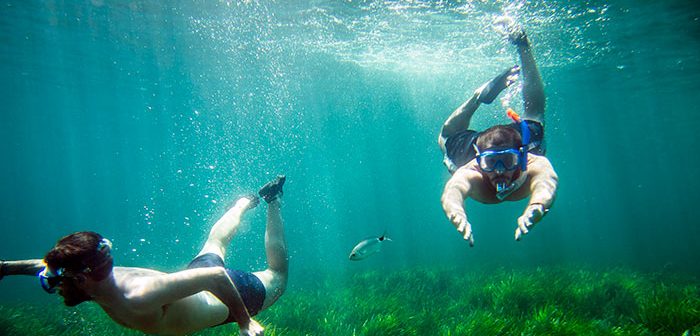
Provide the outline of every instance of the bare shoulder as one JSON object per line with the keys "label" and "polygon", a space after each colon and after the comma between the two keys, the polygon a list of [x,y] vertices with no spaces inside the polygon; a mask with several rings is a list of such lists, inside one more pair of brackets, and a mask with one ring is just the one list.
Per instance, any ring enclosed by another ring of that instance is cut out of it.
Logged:
{"label": "bare shoulder", "polygon": [[531,170],[533,172],[547,172],[549,171],[554,172],[554,169],[551,163],[545,156],[528,153],[528,170]]}
{"label": "bare shoulder", "polygon": [[115,280],[123,289],[135,289],[142,286],[158,277],[165,275],[166,273],[151,269],[131,267],[114,267],[113,272]]}
{"label": "bare shoulder", "polygon": [[465,196],[467,196],[475,192],[474,188],[480,188],[483,183],[483,176],[476,168],[475,163],[471,162],[457,169],[445,186],[445,191],[458,190]]}
{"label": "bare shoulder", "polygon": [[453,179],[466,181],[472,183],[478,180],[482,179],[482,174],[478,170],[476,166],[475,160],[473,160],[458,169],[454,174],[452,178]]}
{"label": "bare shoulder", "polygon": [[527,170],[532,182],[547,180],[550,181],[557,181],[558,177],[550,161],[544,156],[532,154],[528,154],[528,165]]}

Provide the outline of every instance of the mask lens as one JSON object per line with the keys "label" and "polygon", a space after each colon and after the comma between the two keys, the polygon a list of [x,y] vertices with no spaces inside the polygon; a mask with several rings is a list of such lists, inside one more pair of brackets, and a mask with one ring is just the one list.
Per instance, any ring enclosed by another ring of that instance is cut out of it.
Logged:
{"label": "mask lens", "polygon": [[39,274],[39,280],[42,287],[46,292],[52,294],[56,292],[56,288],[62,281],[62,277],[55,274],[46,268]]}
{"label": "mask lens", "polygon": [[518,158],[517,154],[511,153],[506,153],[502,155],[501,155],[500,159],[501,159],[504,166],[506,170],[511,170],[515,169],[518,163]]}
{"label": "mask lens", "polygon": [[494,155],[487,155],[482,157],[480,166],[484,171],[491,172],[495,169],[498,162],[498,161]]}
{"label": "mask lens", "polygon": [[481,169],[487,172],[493,172],[498,166],[500,164],[504,170],[508,170],[508,171],[516,169],[518,166],[519,161],[518,156],[518,152],[512,148],[507,150],[492,152],[486,152],[482,153],[479,164]]}

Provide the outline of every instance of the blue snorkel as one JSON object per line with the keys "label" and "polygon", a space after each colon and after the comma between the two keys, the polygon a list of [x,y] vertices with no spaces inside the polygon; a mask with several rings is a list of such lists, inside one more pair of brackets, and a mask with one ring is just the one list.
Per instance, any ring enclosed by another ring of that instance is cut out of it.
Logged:
{"label": "blue snorkel", "polygon": [[520,148],[520,153],[519,158],[521,171],[526,171],[527,167],[527,155],[529,147],[530,141],[530,133],[529,128],[526,122],[520,118],[520,117],[515,111],[510,108],[508,108],[506,112],[507,114],[513,121],[518,123],[521,129],[521,135],[522,139],[521,141],[522,145]]}

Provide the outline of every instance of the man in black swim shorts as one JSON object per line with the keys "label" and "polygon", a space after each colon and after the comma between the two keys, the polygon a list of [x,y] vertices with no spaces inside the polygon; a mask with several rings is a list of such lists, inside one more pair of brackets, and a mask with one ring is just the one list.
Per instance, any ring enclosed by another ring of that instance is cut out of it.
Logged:
{"label": "man in black swim shorts", "polygon": [[[549,210],[553,203],[558,183],[558,178],[549,160],[545,157],[544,130],[545,99],[542,81],[533,56],[529,42],[524,30],[506,17],[498,19],[495,23],[516,47],[522,64],[508,69],[476,90],[472,96],[452,113],[444,123],[438,138],[438,143],[444,155],[444,163],[452,176],[446,184],[441,201],[446,215],[461,235],[473,246],[474,242],[471,225],[467,218],[464,203],[468,197],[479,202],[489,204],[520,200],[530,196],[528,204],[523,214],[518,218],[515,239],[520,240]],[[522,70],[524,79],[523,86],[524,109],[522,118],[510,108],[507,113],[514,123],[506,125],[497,125],[480,132],[469,129],[470,120],[481,103],[490,104],[499,94],[516,80]]]}
{"label": "man in black swim shorts", "polygon": [[225,268],[224,259],[226,249],[239,226],[243,215],[259,204],[259,197],[252,195],[241,198],[214,224],[203,247],[185,270],[173,273],[165,273],[150,269],[129,267],[114,267],[111,251],[111,242],[95,232],[78,232],[62,238],[46,255],[44,259],[13,261],[0,261],[0,278],[9,275],[36,275],[43,289],[50,293],[59,292],[67,306],[74,306],[86,301],[95,301],[116,322],[126,327],[154,334],[184,334],[231,322],[238,323],[241,335],[263,335],[263,327],[250,317],[272,305],[285,292],[288,270],[288,259],[280,208],[280,200],[285,177],[280,176],[260,189],[259,194],[268,204],[265,245],[268,269],[251,273]]}

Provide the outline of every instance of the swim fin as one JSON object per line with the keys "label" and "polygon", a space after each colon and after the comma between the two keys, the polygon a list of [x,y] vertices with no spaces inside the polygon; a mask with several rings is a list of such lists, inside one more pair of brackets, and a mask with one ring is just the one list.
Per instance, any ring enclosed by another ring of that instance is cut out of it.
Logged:
{"label": "swim fin", "polygon": [[283,192],[282,188],[287,177],[283,175],[279,175],[275,180],[271,181],[266,184],[259,190],[258,194],[268,203],[272,202],[282,196]]}
{"label": "swim fin", "polygon": [[480,103],[491,104],[502,91],[515,82],[520,71],[520,67],[516,65],[511,68],[507,69],[496,77],[491,80],[478,89],[479,93],[477,99]]}

